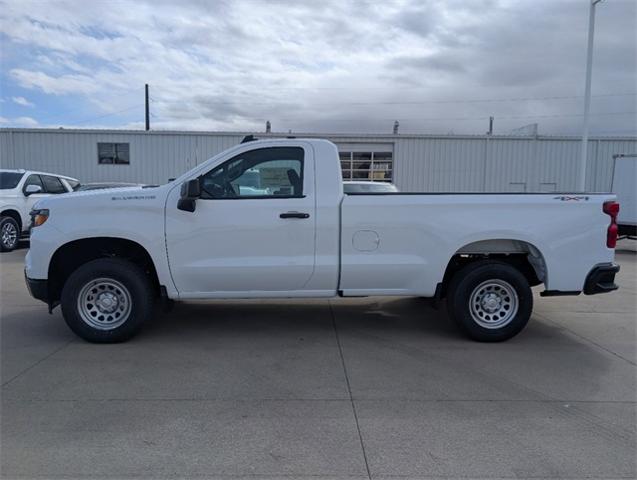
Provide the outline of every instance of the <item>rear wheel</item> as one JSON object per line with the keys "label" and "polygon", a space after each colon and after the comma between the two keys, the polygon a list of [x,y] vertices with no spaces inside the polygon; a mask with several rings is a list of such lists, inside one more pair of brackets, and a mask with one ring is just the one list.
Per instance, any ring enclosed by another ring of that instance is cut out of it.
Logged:
{"label": "rear wheel", "polygon": [[532,291],[525,276],[514,267],[504,262],[485,260],[471,264],[456,273],[450,283],[447,298],[448,311],[460,328],[472,339],[485,342],[493,342],[506,340],[518,334],[527,324],[531,314],[533,303]]}
{"label": "rear wheel", "polygon": [[18,223],[14,218],[6,216],[0,219],[0,251],[6,252],[14,250],[18,244],[20,233],[20,229]]}
{"label": "rear wheel", "polygon": [[152,317],[154,300],[153,288],[146,274],[136,265],[128,261],[114,258],[94,260],[85,264],[72,273],[64,285],[61,301],[63,315],[68,326],[80,337],[90,342],[101,343],[112,343],[125,341],[135,335],[146,321]]}

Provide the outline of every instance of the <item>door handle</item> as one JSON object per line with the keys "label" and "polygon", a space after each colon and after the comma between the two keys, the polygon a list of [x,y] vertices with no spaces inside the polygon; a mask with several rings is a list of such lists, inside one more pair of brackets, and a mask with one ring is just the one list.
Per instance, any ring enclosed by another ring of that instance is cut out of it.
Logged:
{"label": "door handle", "polygon": [[311,216],[307,213],[299,212],[287,212],[279,214],[281,215],[278,216],[283,219],[294,218],[302,219],[306,219],[310,217]]}

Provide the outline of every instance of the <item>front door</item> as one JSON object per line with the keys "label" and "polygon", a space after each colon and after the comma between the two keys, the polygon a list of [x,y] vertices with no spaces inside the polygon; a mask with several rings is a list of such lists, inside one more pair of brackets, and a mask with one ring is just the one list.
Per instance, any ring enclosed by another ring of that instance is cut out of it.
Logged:
{"label": "front door", "polygon": [[197,201],[194,213],[178,210],[179,188],[174,189],[169,196],[166,207],[166,239],[170,268],[174,283],[182,298],[203,298],[248,295],[277,296],[276,292],[302,291],[312,275],[315,255],[315,225],[314,162],[311,149],[285,146],[260,148],[246,151],[216,166],[199,177],[202,195]]}

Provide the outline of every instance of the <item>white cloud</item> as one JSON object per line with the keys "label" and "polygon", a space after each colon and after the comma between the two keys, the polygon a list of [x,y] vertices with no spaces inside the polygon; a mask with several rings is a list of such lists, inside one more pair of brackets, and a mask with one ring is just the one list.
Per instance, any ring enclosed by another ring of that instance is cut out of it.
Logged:
{"label": "white cloud", "polygon": [[[119,3],[66,1],[38,2],[25,0],[3,4],[0,20],[6,39],[2,47],[21,60],[3,72],[14,84],[56,96],[69,96],[93,106],[94,117],[125,110],[120,125],[137,125],[131,115],[142,111],[144,82],[151,84],[151,124],[168,128],[242,130],[262,127],[268,118],[278,131],[391,131],[393,120],[400,119],[401,131],[484,133],[489,115],[496,116],[496,132],[539,121],[541,132],[576,133],[582,118],[563,116],[581,112],[582,98],[479,102],[467,100],[576,96],[582,95],[587,7],[578,1],[537,0],[530,2],[479,0],[352,2],[325,1],[320,4],[282,0],[271,2],[186,0],[178,4],[166,0]],[[637,30],[637,4],[631,0],[614,0],[598,7],[593,91],[601,93],[635,93],[637,42],[631,33]],[[592,112],[637,111],[637,96],[594,98]],[[593,131],[636,129],[634,115],[593,117]],[[71,124],[86,118],[60,117],[59,122]]]}
{"label": "white cloud", "polygon": [[12,69],[9,73],[14,80],[22,87],[32,89],[38,89],[46,93],[56,95],[81,93],[86,94],[97,91],[99,88],[91,77],[83,75],[75,75],[71,74],[54,77],[39,71],[33,71],[22,69]]}
{"label": "white cloud", "polygon": [[9,120],[6,122],[16,126],[27,127],[35,127],[39,126],[39,122],[31,117],[26,116],[22,116]]}
{"label": "white cloud", "polygon": [[11,98],[13,102],[19,105],[26,107],[34,107],[35,105],[23,97],[19,96],[17,97],[13,97]]}

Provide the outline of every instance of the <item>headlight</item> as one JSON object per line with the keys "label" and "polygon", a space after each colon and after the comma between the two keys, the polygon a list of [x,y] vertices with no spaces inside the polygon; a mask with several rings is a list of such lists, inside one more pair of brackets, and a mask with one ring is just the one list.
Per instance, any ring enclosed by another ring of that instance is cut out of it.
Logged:
{"label": "headlight", "polygon": [[31,220],[31,226],[36,227],[40,226],[46,222],[49,216],[49,209],[35,209],[30,212]]}

